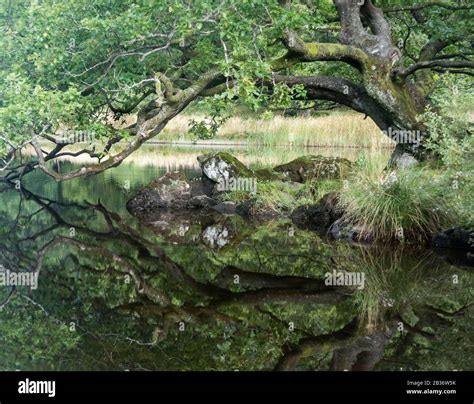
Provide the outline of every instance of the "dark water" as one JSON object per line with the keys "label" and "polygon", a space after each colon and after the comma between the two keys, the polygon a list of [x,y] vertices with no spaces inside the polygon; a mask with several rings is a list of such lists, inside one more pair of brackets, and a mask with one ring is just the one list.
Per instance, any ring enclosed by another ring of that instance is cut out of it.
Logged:
{"label": "dark water", "polygon": [[[473,270],[460,264],[456,253],[436,252],[414,246],[365,246],[332,241],[324,236],[294,228],[289,220],[280,220],[260,225],[250,223],[237,216],[168,214],[167,220],[148,227],[141,225],[124,210],[126,201],[151,180],[170,170],[182,169],[191,177],[199,175],[193,152],[160,151],[151,149],[138,156],[136,160],[94,177],[59,184],[37,172],[26,177],[20,191],[9,185],[2,188],[0,210],[0,264],[7,270],[39,273],[38,288],[0,286],[0,339],[2,346],[1,370],[259,370],[282,369],[323,370],[473,370]],[[363,285],[326,285],[325,274],[343,272],[364,275]],[[261,152],[246,154],[247,164],[261,166],[289,160],[290,152],[278,152],[270,157]],[[70,170],[73,166],[65,161],[57,170]]]}

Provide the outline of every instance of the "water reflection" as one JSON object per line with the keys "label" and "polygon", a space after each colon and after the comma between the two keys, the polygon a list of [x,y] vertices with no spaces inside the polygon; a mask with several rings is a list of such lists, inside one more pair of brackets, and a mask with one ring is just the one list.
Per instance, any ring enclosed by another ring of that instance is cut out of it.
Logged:
{"label": "water reflection", "polygon": [[[19,192],[12,184],[4,184],[1,193],[0,264],[13,271],[39,271],[39,288],[0,287],[2,360],[1,369],[103,370],[107,369],[154,370],[431,370],[472,369],[472,275],[468,267],[453,265],[432,251],[406,247],[394,248],[357,245],[331,241],[314,233],[292,229],[291,224],[283,220],[256,226],[236,216],[224,217],[217,214],[165,219],[143,225],[126,213],[125,204],[131,193],[159,175],[165,169],[137,170],[125,165],[97,177],[57,185],[35,172]],[[363,272],[365,276],[364,288],[325,285],[325,274],[332,271]],[[122,185],[126,176],[134,178],[128,189]]]}

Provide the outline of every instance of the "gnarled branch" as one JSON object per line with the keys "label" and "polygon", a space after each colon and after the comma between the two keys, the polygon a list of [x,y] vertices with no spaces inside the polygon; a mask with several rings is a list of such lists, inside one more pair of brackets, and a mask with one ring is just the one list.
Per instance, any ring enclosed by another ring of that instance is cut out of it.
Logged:
{"label": "gnarled branch", "polygon": [[409,66],[405,69],[400,72],[399,76],[404,78],[412,74],[421,69],[426,69],[435,67],[448,68],[474,68],[474,62],[470,61],[463,61],[441,60],[433,60],[429,61],[424,61],[413,64]]}
{"label": "gnarled branch", "polygon": [[359,71],[363,71],[368,64],[370,60],[369,56],[361,49],[354,46],[334,43],[305,43],[295,32],[287,30],[285,34],[283,41],[288,50],[288,54],[282,59],[286,60],[300,62],[325,61],[342,61],[356,67]]}

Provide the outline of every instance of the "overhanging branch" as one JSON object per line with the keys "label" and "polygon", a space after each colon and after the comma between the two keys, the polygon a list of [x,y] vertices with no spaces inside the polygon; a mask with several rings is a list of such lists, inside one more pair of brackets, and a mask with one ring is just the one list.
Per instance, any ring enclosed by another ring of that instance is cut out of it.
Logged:
{"label": "overhanging branch", "polygon": [[283,41],[288,50],[288,54],[285,58],[288,60],[294,59],[300,62],[325,61],[341,61],[351,65],[362,71],[369,62],[369,56],[362,50],[353,46],[334,43],[305,43],[295,32],[287,30],[285,34]]}
{"label": "overhanging branch", "polygon": [[346,106],[356,111],[364,114],[370,116],[375,123],[384,131],[391,125],[387,118],[386,113],[380,105],[368,95],[364,88],[355,84],[349,80],[337,77],[327,76],[293,76],[275,75],[274,78],[275,83],[284,83],[289,86],[298,85],[303,85],[307,93],[306,99],[316,99],[330,101]]}
{"label": "overhanging branch", "polygon": [[430,61],[424,61],[413,64],[409,66],[405,69],[400,72],[399,75],[400,77],[404,78],[412,74],[421,69],[427,69],[435,67],[446,68],[474,68],[474,62],[468,61],[463,61],[441,60],[432,60]]}
{"label": "overhanging branch", "polygon": [[67,173],[58,173],[50,169],[46,164],[50,156],[44,155],[35,138],[32,142],[38,160],[37,167],[50,176],[59,181],[69,180],[74,178],[96,174],[108,169],[119,165],[130,155],[135,151],[140,148],[142,144],[156,136],[165,127],[168,122],[178,114],[193,100],[215,79],[221,75],[219,71],[215,70],[211,70],[203,75],[195,82],[187,88],[172,94],[168,94],[165,98],[167,102],[160,106],[154,106],[153,101],[149,103],[139,112],[136,125],[134,129],[136,136],[128,145],[125,149],[104,161],[99,163],[78,169]]}

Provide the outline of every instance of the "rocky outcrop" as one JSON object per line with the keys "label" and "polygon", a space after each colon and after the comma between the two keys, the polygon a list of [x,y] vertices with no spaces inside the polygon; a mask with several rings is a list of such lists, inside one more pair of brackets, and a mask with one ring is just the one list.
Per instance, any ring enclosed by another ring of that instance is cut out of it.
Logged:
{"label": "rocky outcrop", "polygon": [[[181,172],[169,173],[150,183],[127,203],[127,210],[147,223],[153,222],[158,226],[169,227],[169,220],[164,220],[167,210],[186,217],[190,210],[194,210],[193,215],[197,213],[215,212],[225,216],[237,214],[253,220],[271,220],[283,216],[283,213],[269,204],[258,202],[254,196],[257,191],[257,181],[278,181],[289,188],[288,197],[296,193],[295,202],[298,198],[298,188],[304,187],[301,182],[309,178],[333,178],[341,175],[349,170],[351,163],[344,159],[315,156],[306,156],[284,165],[271,169],[253,171],[227,152],[216,152],[197,157],[203,172],[201,178],[190,180]],[[300,207],[293,212],[292,219],[298,225],[305,228],[318,230],[326,229],[342,215],[337,206],[337,194],[333,193],[324,196],[317,205],[312,206],[308,205]],[[249,192],[248,199],[241,203],[230,201],[222,202],[222,194],[229,191]]]}
{"label": "rocky outcrop", "polygon": [[256,183],[259,181],[290,181],[290,178],[284,172],[279,172],[272,168],[264,168],[253,171],[246,166],[236,158],[228,153],[224,152],[216,152],[197,157],[203,173],[202,179],[203,185],[208,195],[218,195],[223,192],[237,190],[251,193],[255,193],[256,189]]}
{"label": "rocky outcrop", "polygon": [[394,150],[388,164],[388,167],[399,169],[406,169],[414,166],[418,164],[419,160],[415,157],[413,153],[407,152],[404,148],[405,144],[398,143]]}
{"label": "rocky outcrop", "polygon": [[127,209],[133,214],[140,214],[153,211],[159,209],[181,209],[186,208],[189,201],[193,195],[193,189],[191,184],[186,178],[184,174],[180,172],[175,172],[167,174],[152,182],[131,199],[127,202]]}
{"label": "rocky outcrop", "polygon": [[200,195],[197,195],[193,197],[188,201],[187,206],[188,208],[193,209],[207,209],[212,207],[217,204],[216,200],[204,194]]}
{"label": "rocky outcrop", "polygon": [[232,239],[235,235],[225,224],[217,223],[215,225],[209,226],[204,229],[201,237],[204,244],[213,249],[218,249],[222,248],[228,244]]}
{"label": "rocky outcrop", "polygon": [[340,240],[363,242],[371,242],[374,238],[361,227],[348,222],[343,217],[344,212],[339,203],[339,194],[336,192],[332,192],[323,196],[316,205],[304,205],[300,206],[293,211],[290,217],[295,225],[303,229],[316,231],[322,233],[327,233],[334,238]]}
{"label": "rocky outcrop", "polygon": [[345,158],[333,157],[325,157],[318,155],[306,155],[298,158],[288,163],[275,167],[274,171],[282,173],[292,181],[303,183],[312,179],[330,179],[341,178],[351,173],[354,164]]}

